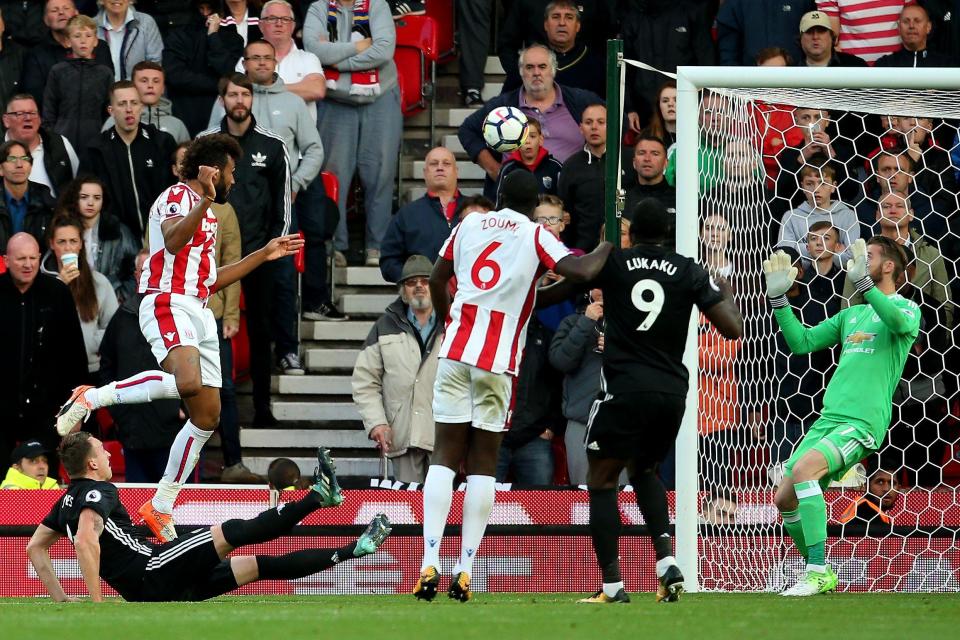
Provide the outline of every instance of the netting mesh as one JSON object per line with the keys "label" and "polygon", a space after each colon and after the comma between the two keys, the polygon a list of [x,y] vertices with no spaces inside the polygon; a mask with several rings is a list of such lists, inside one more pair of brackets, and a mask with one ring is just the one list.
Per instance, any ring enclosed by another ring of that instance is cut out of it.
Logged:
{"label": "netting mesh", "polygon": [[[809,327],[862,300],[845,281],[843,266],[854,239],[881,234],[899,241],[912,263],[899,292],[920,305],[923,324],[893,399],[893,418],[883,447],[838,482],[856,492],[857,502],[827,492],[832,536],[828,542],[828,561],[841,568],[841,589],[957,590],[956,571],[947,559],[959,523],[918,516],[911,507],[957,483],[957,424],[954,415],[960,368],[954,342],[954,300],[957,292],[956,261],[960,256],[957,191],[958,169],[950,155],[956,147],[960,103],[955,92],[898,90],[726,89],[701,91],[699,107],[699,255],[702,265],[731,281],[746,326],[742,340],[727,343],[703,321],[699,333],[699,416],[701,520],[700,568],[704,589],[777,590],[794,576],[800,559],[771,509],[773,490],[782,477],[784,462],[817,417],[840,351],[834,349],[797,357],[788,351],[765,300],[761,262],[776,245],[791,250],[803,272],[789,298],[798,317]],[[909,580],[891,566],[904,562],[947,567],[945,579]],[[866,575],[853,569],[853,561],[869,569]],[[880,541],[863,546],[865,534]]]}

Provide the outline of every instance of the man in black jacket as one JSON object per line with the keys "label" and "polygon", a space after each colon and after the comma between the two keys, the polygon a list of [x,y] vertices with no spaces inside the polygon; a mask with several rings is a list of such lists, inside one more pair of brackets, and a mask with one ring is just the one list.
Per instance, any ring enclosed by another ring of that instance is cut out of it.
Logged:
{"label": "man in black jacket", "polygon": [[[68,288],[54,278],[39,274],[40,249],[35,239],[27,233],[17,233],[7,243],[5,237],[7,273],[0,276],[0,334],[8,338],[0,342],[0,395],[0,459],[6,460],[16,443],[29,439],[39,440],[49,451],[54,451],[59,440],[54,427],[54,417],[63,399],[73,387],[87,380],[87,357],[75,304]],[[57,469],[57,459],[50,459],[50,469]]]}
{"label": "man in black jacket", "polygon": [[[243,157],[235,164],[235,184],[227,199],[236,212],[242,240],[242,252],[244,256],[258,249],[271,239],[288,233],[291,220],[291,175],[285,147],[278,135],[256,124],[251,112],[253,89],[251,81],[243,74],[235,73],[220,81],[220,93],[226,113],[218,128],[207,130],[199,135],[225,133],[235,137],[243,151]],[[241,280],[245,299],[250,347],[250,371],[253,384],[254,426],[274,426],[276,422],[270,410],[271,338],[271,321],[276,312],[273,295],[278,271],[272,263],[257,268]]]}
{"label": "man in black jacket", "polygon": [[[675,209],[676,205],[676,193],[675,188],[667,183],[664,174],[668,159],[666,146],[664,140],[649,134],[643,134],[638,137],[633,156],[632,164],[637,176],[637,183],[627,187],[625,201],[624,214],[628,215],[642,199],[653,197],[663,203],[668,210]],[[666,246],[673,246],[673,233],[669,231]]]}
{"label": "man in black jacket", "polygon": [[0,104],[6,104],[10,97],[19,91],[24,57],[26,52],[24,46],[14,40],[4,38],[6,29],[4,16],[0,12]]}
{"label": "man in black jacket", "polygon": [[561,170],[557,194],[562,200],[571,217],[570,223],[562,236],[568,246],[589,252],[600,243],[600,231],[604,221],[604,175],[606,144],[606,108],[600,103],[585,108],[580,128],[586,141],[583,149],[568,159]]}
{"label": "man in black jacket", "polygon": [[218,95],[218,82],[220,78],[231,74],[243,53],[243,39],[232,29],[221,29],[219,17],[215,13],[208,17],[196,11],[194,23],[172,29],[165,35],[163,58],[168,96],[173,104],[173,114],[185,123],[191,135],[195,136],[207,126],[210,112]]}
{"label": "man in black jacket", "polygon": [[37,242],[46,245],[46,232],[53,215],[55,202],[48,189],[42,185],[28,180],[34,160],[24,144],[17,141],[7,141],[0,145],[0,176],[2,176],[2,193],[0,199],[0,246],[4,246],[11,237],[20,232],[26,232],[33,236]]}
{"label": "man in black jacket", "polygon": [[882,67],[947,67],[954,66],[955,62],[950,55],[929,50],[927,41],[932,29],[932,23],[926,9],[918,5],[907,5],[901,12],[898,24],[902,47],[899,51],[883,56],[876,61],[875,66]]}
{"label": "man in black jacket", "polygon": [[109,112],[115,119],[114,127],[101,133],[97,141],[87,148],[88,165],[85,169],[104,180],[110,200],[122,221],[129,227],[135,238],[142,238],[146,230],[145,223],[151,206],[162,191],[172,183],[171,165],[176,146],[174,139],[152,125],[140,123],[142,106],[136,86],[130,81],[118,81],[111,86]]}
{"label": "man in black jacket", "polygon": [[22,93],[12,96],[6,104],[6,108],[2,118],[7,140],[16,140],[26,144],[33,159],[30,180],[48,187],[55,197],[75,176],[79,167],[79,160],[76,152],[66,137],[54,133],[41,125],[38,105],[31,94]]}
{"label": "man in black jacket", "polygon": [[[46,0],[43,22],[49,30],[38,44],[32,47],[24,59],[21,85],[23,91],[32,95],[39,102],[43,100],[44,93],[48,75],[53,66],[65,60],[71,53],[66,27],[69,20],[79,14],[73,0]],[[109,45],[103,41],[98,41],[94,53],[94,61],[113,69]]]}
{"label": "man in black jacket", "polygon": [[[158,482],[164,473],[170,447],[185,421],[180,409],[180,401],[175,399],[160,399],[147,403],[109,406],[109,411],[116,425],[124,453],[127,482]],[[134,293],[124,301],[107,326],[100,345],[101,367],[100,371],[102,380],[121,380],[143,371],[156,370],[159,366],[141,330],[138,315],[142,294]],[[139,281],[143,263],[149,255],[145,249],[136,256],[134,278]]]}
{"label": "man in black jacket", "polygon": [[497,107],[512,106],[520,108],[527,116],[540,120],[544,131],[544,144],[553,156],[562,162],[582,148],[584,141],[582,133],[573,124],[579,125],[585,108],[592,104],[603,104],[602,98],[591,92],[561,85],[555,82],[557,63],[555,52],[543,45],[532,45],[521,52],[523,87],[500,95],[490,100],[463,121],[458,131],[458,138],[472,161],[481,166],[487,174],[485,189],[492,189],[501,169],[501,154],[488,148],[482,136],[482,126],[487,115]]}
{"label": "man in black jacket", "polygon": [[833,26],[829,18],[825,13],[818,11],[811,11],[803,15],[799,25],[800,33],[799,42],[803,54],[797,62],[797,66],[816,67],[867,67],[867,62],[855,55],[836,50],[835,46],[839,35],[833,32]]}

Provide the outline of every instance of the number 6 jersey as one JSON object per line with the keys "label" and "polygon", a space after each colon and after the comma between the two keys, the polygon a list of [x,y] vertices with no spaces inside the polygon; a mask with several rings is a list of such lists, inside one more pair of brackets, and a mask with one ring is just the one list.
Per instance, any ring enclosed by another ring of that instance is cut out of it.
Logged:
{"label": "number 6 jersey", "polygon": [[602,370],[605,391],[614,394],[638,390],[686,394],[688,386],[688,373],[682,362],[692,309],[695,304],[703,312],[723,300],[722,295],[705,270],[693,260],[656,245],[639,245],[626,250],[616,249],[612,251],[595,283],[603,290],[605,337]]}
{"label": "number 6 jersey", "polygon": [[457,281],[457,289],[451,306],[439,357],[458,361],[495,373],[516,374],[525,344],[526,329],[535,301],[537,282],[543,273],[572,252],[547,230],[524,215],[510,209],[470,214],[453,231],[440,250],[440,257],[452,261]]}

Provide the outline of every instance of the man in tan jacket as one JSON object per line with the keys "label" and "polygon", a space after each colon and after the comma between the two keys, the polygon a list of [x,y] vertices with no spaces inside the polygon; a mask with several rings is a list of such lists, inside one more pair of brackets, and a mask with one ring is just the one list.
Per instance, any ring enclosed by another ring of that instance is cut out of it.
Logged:
{"label": "man in tan jacket", "polygon": [[434,442],[434,421],[432,409],[433,387],[437,369],[437,353],[442,327],[437,325],[428,284],[433,265],[423,255],[413,255],[405,261],[398,287],[400,296],[375,323],[368,336],[355,366],[352,379],[353,396],[368,435],[392,461],[395,480],[403,482],[424,482]]}

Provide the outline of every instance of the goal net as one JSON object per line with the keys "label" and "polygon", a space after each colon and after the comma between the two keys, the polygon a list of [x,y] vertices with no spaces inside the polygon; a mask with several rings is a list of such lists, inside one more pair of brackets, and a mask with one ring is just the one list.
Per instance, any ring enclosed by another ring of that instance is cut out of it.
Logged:
{"label": "goal net", "polygon": [[[678,251],[696,256],[710,272],[731,282],[746,329],[741,341],[726,342],[704,322],[695,323],[687,352],[691,381],[696,378],[696,411],[689,411],[677,447],[677,533],[682,566],[696,573],[701,590],[780,590],[795,581],[804,564],[785,533],[772,500],[785,460],[819,415],[825,388],[836,366],[839,348],[797,357],[788,351],[765,299],[761,262],[776,246],[786,249],[803,272],[789,298],[796,315],[810,326],[863,299],[845,281],[844,267],[853,241],[881,234],[905,246],[911,266],[899,292],[921,306],[922,328],[893,399],[893,418],[884,445],[826,491],[829,524],[827,554],[845,590],[939,591],[960,589],[960,559],[955,542],[960,522],[957,413],[958,353],[953,344],[960,235],[958,197],[960,100],[956,92],[940,89],[959,85],[956,71],[923,71],[683,68],[679,74],[676,163]],[[862,335],[865,350],[872,336]]]}

